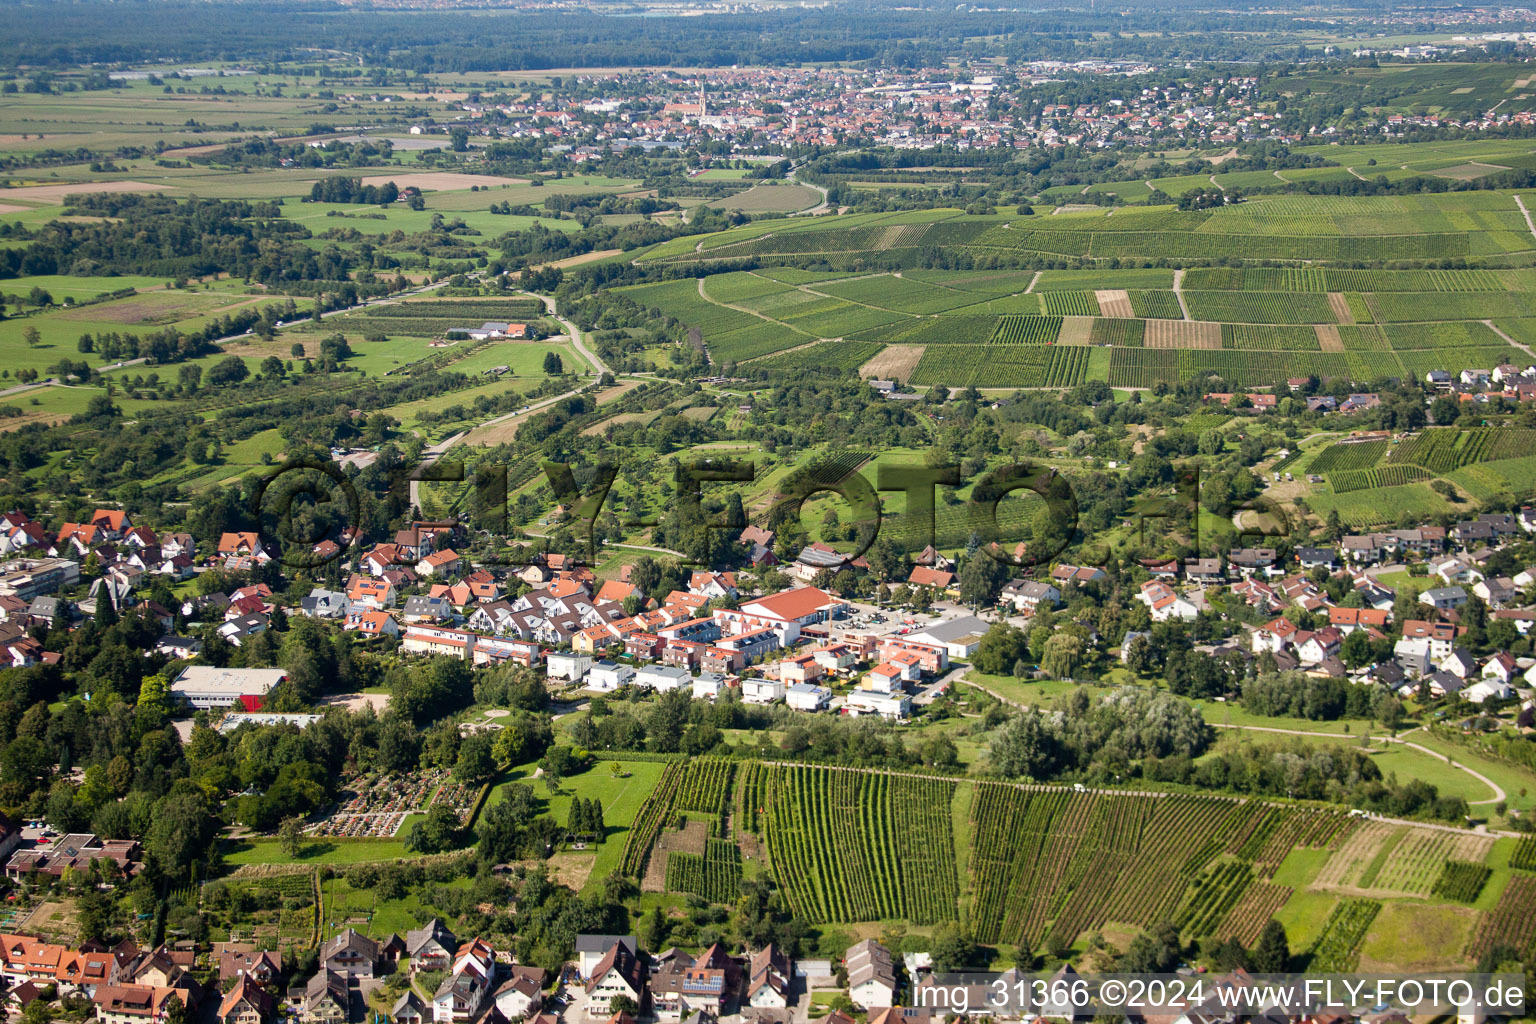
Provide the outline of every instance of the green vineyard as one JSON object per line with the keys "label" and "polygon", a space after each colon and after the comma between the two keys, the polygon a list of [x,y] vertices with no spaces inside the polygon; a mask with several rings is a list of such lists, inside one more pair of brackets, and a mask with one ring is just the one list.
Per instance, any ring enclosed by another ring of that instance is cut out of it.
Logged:
{"label": "green vineyard", "polygon": [[670,891],[692,893],[716,903],[731,903],[739,894],[742,875],[742,862],[740,848],[731,840],[712,837],[707,840],[705,853],[701,855],[678,851],[668,853],[665,887]]}
{"label": "green vineyard", "polygon": [[1435,895],[1460,902],[1471,903],[1475,901],[1492,873],[1490,868],[1482,864],[1461,861],[1447,860],[1431,891]]}
{"label": "green vineyard", "polygon": [[765,827],[774,873],[795,913],[810,921],[862,921],[903,918],[922,925],[957,919],[958,884],[950,810],[955,782],[943,779],[924,779],[873,772],[802,766],[770,767]]}
{"label": "green vineyard", "polygon": [[1332,911],[1321,933],[1309,952],[1310,957],[1309,970],[1334,973],[1354,971],[1359,964],[1359,950],[1367,931],[1382,907],[1379,901],[1364,899],[1343,899]]}

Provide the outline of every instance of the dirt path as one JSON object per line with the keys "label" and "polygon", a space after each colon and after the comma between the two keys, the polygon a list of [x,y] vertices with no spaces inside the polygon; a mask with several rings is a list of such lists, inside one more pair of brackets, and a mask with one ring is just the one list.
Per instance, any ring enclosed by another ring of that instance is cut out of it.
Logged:
{"label": "dirt path", "polygon": [[[697,280],[697,289],[699,297],[707,302],[753,316],[796,333],[805,333],[785,323],[746,307],[716,300],[706,294],[704,284],[706,279],[700,276]],[[817,340],[807,335],[812,341]]]}
{"label": "dirt path", "polygon": [[1182,291],[1182,285],[1185,273],[1184,269],[1179,269],[1175,271],[1172,289],[1177,299],[1182,311],[1183,319],[1187,320],[1191,319]]}
{"label": "dirt path", "polygon": [[592,366],[594,373],[600,376],[611,371],[596,354],[587,348],[584,342],[583,334],[575,324],[559,315],[557,311],[556,300],[552,297],[529,292],[523,292],[530,297],[536,298],[544,303],[547,314],[558,321],[565,329],[573,345],[581,356]]}
{"label": "dirt path", "polygon": [[1216,179],[1215,173],[1208,176],[1211,184],[1223,193],[1225,193],[1225,189]]}
{"label": "dirt path", "polygon": [[1032,277],[1030,282],[1022,294],[1028,294],[1032,293],[1044,271],[1036,271]]}
{"label": "dirt path", "polygon": [[1510,344],[1515,347],[1523,351],[1536,362],[1536,352],[1530,347],[1525,344],[1518,341],[1501,329],[1491,320],[1483,320],[1482,322],[1491,330]]}

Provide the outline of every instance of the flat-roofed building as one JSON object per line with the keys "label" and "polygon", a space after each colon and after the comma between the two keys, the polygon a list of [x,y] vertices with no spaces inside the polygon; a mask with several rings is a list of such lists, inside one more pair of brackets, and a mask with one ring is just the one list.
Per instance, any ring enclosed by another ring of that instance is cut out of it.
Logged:
{"label": "flat-roofed building", "polygon": [[195,709],[229,707],[239,704],[249,711],[259,710],[266,696],[273,687],[286,679],[286,671],[274,668],[221,668],[209,666],[187,666],[171,685],[170,690],[179,700]]}

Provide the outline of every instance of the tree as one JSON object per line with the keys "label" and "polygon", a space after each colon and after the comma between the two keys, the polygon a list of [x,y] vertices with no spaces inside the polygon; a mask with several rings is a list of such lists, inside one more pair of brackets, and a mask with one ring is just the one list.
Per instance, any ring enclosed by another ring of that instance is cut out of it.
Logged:
{"label": "tree", "polygon": [[1056,776],[1064,754],[1059,739],[1048,727],[1038,711],[1033,710],[1016,715],[1003,726],[991,743],[989,750],[989,759],[993,769],[1006,777],[1015,778],[1047,779]]}
{"label": "tree", "polygon": [[245,380],[249,375],[249,370],[244,360],[237,356],[231,355],[213,365],[206,373],[206,381],[213,386],[219,386],[238,383]]}
{"label": "tree", "polygon": [[37,348],[41,343],[42,339],[39,330],[34,326],[28,326],[23,333],[23,339],[28,348]]}
{"label": "tree", "polygon": [[279,827],[278,834],[279,845],[285,854],[291,858],[297,858],[302,850],[304,838],[303,825],[303,818],[296,816],[291,816],[283,819]]}
{"label": "tree", "polygon": [[1257,943],[1251,952],[1250,959],[1253,970],[1258,973],[1283,973],[1288,969],[1290,954],[1287,935],[1284,926],[1278,921],[1271,919],[1264,927]]}
{"label": "tree", "polygon": [[608,1009],[609,1014],[614,1015],[623,1013],[632,1015],[639,1009],[634,1000],[629,996],[621,994],[616,994],[609,1000]]}
{"label": "tree", "polygon": [[1124,663],[1128,669],[1139,676],[1151,673],[1156,667],[1156,650],[1147,635],[1137,635],[1124,647]]}
{"label": "tree", "polygon": [[668,925],[661,907],[657,904],[645,918],[641,933],[642,943],[646,949],[659,950],[664,948],[668,932]]}
{"label": "tree", "polygon": [[563,361],[557,352],[551,351],[545,354],[543,362],[543,370],[546,374],[553,375],[559,375],[564,373]]}
{"label": "tree", "polygon": [[959,570],[960,598],[963,603],[979,606],[991,605],[995,602],[1008,578],[1008,574],[1001,563],[986,553],[978,550],[970,555]]}
{"label": "tree", "polygon": [[951,973],[964,970],[975,966],[981,952],[980,948],[971,936],[956,925],[946,925],[937,930],[931,945],[934,973]]}
{"label": "tree", "polygon": [[495,776],[497,770],[495,760],[492,754],[492,740],[487,734],[477,733],[466,738],[460,745],[458,758],[453,773],[456,780],[469,786],[481,786]]}
{"label": "tree", "polygon": [[460,831],[458,812],[447,805],[439,804],[431,808],[424,819],[413,827],[406,840],[406,848],[419,853],[437,853],[452,849],[459,845]]}
{"label": "tree", "polygon": [[1077,637],[1068,633],[1055,633],[1046,643],[1040,659],[1041,669],[1049,675],[1056,678],[1071,678],[1078,667],[1082,652],[1082,641]]}
{"label": "tree", "polygon": [[1016,662],[1029,659],[1028,637],[1023,630],[1005,623],[998,623],[991,626],[981,640],[972,659],[973,666],[979,671],[993,675],[1002,675],[1010,671]]}

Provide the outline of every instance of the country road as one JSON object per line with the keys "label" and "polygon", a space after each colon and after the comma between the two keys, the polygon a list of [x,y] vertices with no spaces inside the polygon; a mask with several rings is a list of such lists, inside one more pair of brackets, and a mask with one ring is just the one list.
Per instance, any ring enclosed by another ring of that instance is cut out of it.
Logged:
{"label": "country road", "polygon": [[597,355],[586,347],[582,332],[574,323],[559,315],[554,297],[525,291],[523,294],[536,298],[544,303],[548,315],[560,322],[569,336],[573,345],[599,376],[603,374],[612,372]]}

